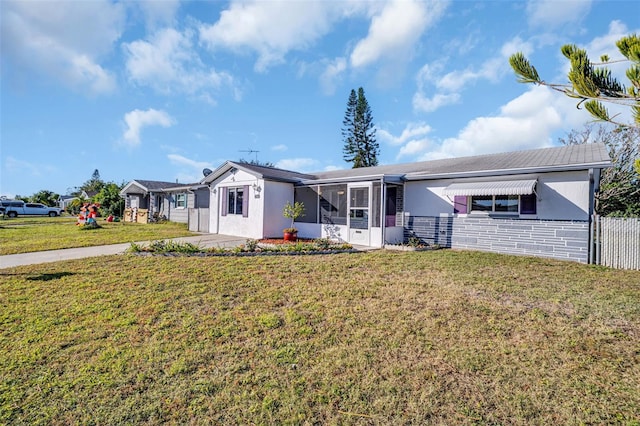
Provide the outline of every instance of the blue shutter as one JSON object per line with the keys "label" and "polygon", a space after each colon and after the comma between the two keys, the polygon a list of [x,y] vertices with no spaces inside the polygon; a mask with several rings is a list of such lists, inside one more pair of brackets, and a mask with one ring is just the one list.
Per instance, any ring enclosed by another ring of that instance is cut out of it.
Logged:
{"label": "blue shutter", "polygon": [[454,213],[458,213],[465,214],[467,213],[467,196],[454,196]]}

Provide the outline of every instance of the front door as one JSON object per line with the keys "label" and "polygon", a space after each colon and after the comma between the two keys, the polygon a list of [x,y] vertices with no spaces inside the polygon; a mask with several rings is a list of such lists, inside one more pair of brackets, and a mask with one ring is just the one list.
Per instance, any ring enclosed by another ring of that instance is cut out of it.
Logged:
{"label": "front door", "polygon": [[370,186],[354,186],[349,188],[349,242],[353,244],[366,245],[370,245]]}

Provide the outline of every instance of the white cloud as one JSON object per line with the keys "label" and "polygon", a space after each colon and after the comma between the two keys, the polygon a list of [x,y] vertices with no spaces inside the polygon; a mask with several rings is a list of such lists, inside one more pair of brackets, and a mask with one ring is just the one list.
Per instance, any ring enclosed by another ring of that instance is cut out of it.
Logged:
{"label": "white cloud", "polygon": [[176,92],[193,95],[209,103],[215,103],[209,90],[218,90],[226,86],[230,87],[239,96],[233,77],[225,72],[217,72],[211,69],[207,69],[201,61],[192,44],[193,33],[188,29],[183,33],[171,28],[166,28],[153,34],[149,40],[138,40],[131,43],[124,43],[123,48],[127,57],[126,68],[129,76],[129,80],[141,85],[149,86],[160,93],[169,94]]}
{"label": "white cloud", "polygon": [[275,165],[278,168],[295,171],[302,172],[308,172],[313,171],[313,167],[318,167],[318,161],[314,159],[308,158],[293,158],[289,159],[283,159],[277,162]]}
{"label": "white cloud", "polygon": [[268,2],[253,0],[249,1],[233,1],[228,9],[222,12],[219,20],[214,25],[201,25],[200,30],[200,40],[212,50],[223,48],[241,52],[250,51],[257,53],[258,58],[254,68],[258,71],[264,71],[269,67],[282,62],[286,54],[291,50],[304,50],[329,31],[333,21],[341,17],[346,6],[339,2],[273,0]]}
{"label": "white cloud", "polygon": [[402,145],[416,138],[422,138],[432,131],[432,128],[427,124],[423,122],[418,122],[416,123],[409,123],[402,132],[400,136],[393,136],[389,131],[382,129],[377,129],[377,134],[380,138],[382,140],[392,145]]}
{"label": "white cloud", "polygon": [[347,69],[347,60],[341,56],[340,58],[336,58],[327,65],[324,71],[320,77],[320,83],[324,93],[331,96],[335,92],[337,81],[340,77]]}
{"label": "white cloud", "polygon": [[522,52],[526,56],[530,55],[534,50],[533,46],[531,42],[522,40],[520,37],[515,37],[515,38],[504,43],[500,51],[503,58],[508,58],[513,54],[518,52]]}
{"label": "white cloud", "polygon": [[186,166],[200,170],[201,170],[207,167],[211,168],[211,164],[208,162],[198,161],[190,159],[178,154],[168,154],[167,157],[173,165],[177,165]]}
{"label": "white cloud", "polygon": [[[603,54],[608,54],[612,60],[617,57],[623,58],[616,45],[616,42],[621,38],[627,36],[631,33],[626,25],[620,21],[614,20],[609,25],[609,29],[608,33],[601,37],[594,38],[586,47],[588,53],[595,59],[599,58]],[[633,30],[638,32],[638,28]]]}
{"label": "white cloud", "polygon": [[[619,62],[612,62],[624,58],[615,44],[621,38],[633,33],[637,34],[640,33],[640,27],[630,29],[620,21],[614,20],[609,25],[609,29],[608,33],[601,37],[594,38],[585,48],[591,60],[595,62],[599,62],[602,55],[607,55],[612,63],[606,66],[611,70],[613,76],[626,85],[624,86],[629,86],[629,81],[626,72],[629,66],[629,62],[625,61]],[[565,61],[566,66],[565,71],[568,72],[569,66],[569,61]],[[629,111],[628,107],[626,110]]]}
{"label": "white cloud", "polygon": [[203,170],[206,168],[212,168],[211,163],[207,162],[194,160],[177,154],[168,154],[167,157],[172,165],[182,167],[176,174],[176,177],[179,182],[190,183],[199,182],[204,177]]}
{"label": "white cloud", "polygon": [[271,150],[276,151],[285,151],[288,149],[286,145],[284,144],[279,144],[274,146],[273,147],[272,145]]}
{"label": "white cloud", "polygon": [[424,152],[433,142],[426,136],[433,130],[430,126],[423,122],[416,122],[414,123],[408,123],[399,136],[392,135],[389,131],[382,129],[378,129],[377,134],[380,140],[394,146],[402,145],[396,156],[396,160],[409,156],[415,156]]}
{"label": "white cloud", "polygon": [[176,13],[180,5],[180,0],[164,0],[160,1],[140,1],[133,3],[142,10],[146,20],[147,26],[152,28],[161,25],[171,25],[175,18]]}
{"label": "white cloud", "polygon": [[422,112],[432,112],[443,106],[454,104],[459,102],[461,97],[458,93],[448,94],[443,94],[437,93],[431,98],[427,98],[422,92],[418,92],[413,96],[412,104],[415,111]]}
{"label": "white cloud", "polygon": [[442,1],[392,0],[386,4],[380,13],[372,18],[371,23],[367,37],[358,42],[350,55],[350,63],[355,68],[367,66],[385,57],[394,57],[406,55],[428,27],[442,16],[449,2]]}
{"label": "white cloud", "polygon": [[160,110],[150,109],[144,111],[136,109],[126,114],[124,118],[127,128],[123,135],[122,142],[126,145],[133,147],[137,146],[141,143],[140,134],[144,127],[153,126],[169,127],[175,124],[175,120],[168,114],[164,111]]}
{"label": "white cloud", "polygon": [[428,139],[421,139],[417,140],[413,140],[407,143],[401,148],[396,157],[396,159],[401,159],[399,158],[410,156],[414,157],[422,153],[431,145],[431,141]]}
{"label": "white cloud", "polygon": [[546,0],[529,0],[527,7],[527,12],[530,25],[536,27],[547,27],[551,29],[556,28],[579,21],[589,13],[592,2],[591,0],[574,0],[568,1]]}
{"label": "white cloud", "polygon": [[21,173],[30,176],[42,176],[55,170],[55,168],[51,166],[38,164],[31,162],[17,159],[11,156],[6,156],[4,166],[4,171],[9,172]]}
{"label": "white cloud", "polygon": [[560,130],[569,130],[580,125],[589,120],[583,111],[575,110],[575,100],[569,98],[542,86],[534,86],[527,92],[511,101],[502,107],[498,116],[490,117],[479,117],[472,120],[462,129],[456,137],[446,139],[437,145],[436,149],[424,152],[420,158],[424,160],[484,154],[547,147],[553,145],[552,134]]}
{"label": "white cloud", "polygon": [[[444,106],[461,102],[461,92],[469,85],[481,80],[485,80],[496,83],[509,71],[508,57],[517,51],[530,52],[532,48],[531,44],[523,41],[518,37],[505,42],[496,56],[488,59],[478,66],[471,66],[463,70],[456,70],[443,74],[444,62],[438,61],[431,64],[426,64],[421,68],[416,77],[418,89],[413,97],[413,106],[415,112],[432,112]],[[426,95],[432,85],[435,89],[431,96]]]}
{"label": "white cloud", "polygon": [[0,17],[3,60],[12,64],[17,76],[24,72],[32,72],[36,74],[51,77],[76,90],[88,89],[91,94],[107,93],[115,89],[116,81],[112,73],[99,64],[99,59],[110,52],[124,30],[125,16],[123,4],[102,0],[82,2],[72,1],[47,2],[3,0]]}
{"label": "white cloud", "polygon": [[[3,163],[0,169],[0,195],[11,199],[18,195],[26,196],[30,194],[25,190],[15,190],[15,187],[20,187],[25,185],[43,185],[43,181],[49,183],[53,180],[51,178],[58,170],[54,165],[37,163],[29,161],[18,159],[12,156],[8,156],[3,159]],[[41,186],[37,189],[43,188]]]}

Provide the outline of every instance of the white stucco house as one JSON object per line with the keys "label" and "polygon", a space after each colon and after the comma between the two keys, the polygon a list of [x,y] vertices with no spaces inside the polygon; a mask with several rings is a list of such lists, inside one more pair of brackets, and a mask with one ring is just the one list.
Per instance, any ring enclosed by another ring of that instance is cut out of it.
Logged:
{"label": "white stucco house", "polygon": [[[208,193],[208,206],[199,213],[200,231],[206,221],[206,232],[224,234],[256,239],[282,236],[282,230],[291,224],[282,214],[283,205],[300,200],[305,206],[305,215],[295,223],[300,237],[311,238],[325,237],[343,240],[354,244],[378,247],[416,237],[445,247],[462,248],[588,261],[590,249],[590,220],[594,210],[594,196],[598,189],[601,169],[612,166],[604,144],[587,144],[458,158],[305,174],[286,170],[228,161],[209,173],[185,194],[201,197]],[[123,191],[124,196],[131,196],[132,182]]]}

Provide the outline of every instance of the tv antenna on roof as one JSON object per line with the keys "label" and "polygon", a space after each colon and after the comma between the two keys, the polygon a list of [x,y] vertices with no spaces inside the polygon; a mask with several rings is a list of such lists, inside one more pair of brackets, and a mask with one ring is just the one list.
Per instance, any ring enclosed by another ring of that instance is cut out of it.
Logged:
{"label": "tv antenna on roof", "polygon": [[249,154],[255,153],[256,154],[255,159],[256,163],[258,163],[258,156],[257,154],[261,151],[255,150],[247,149],[249,150],[239,150],[239,152],[245,152]]}

